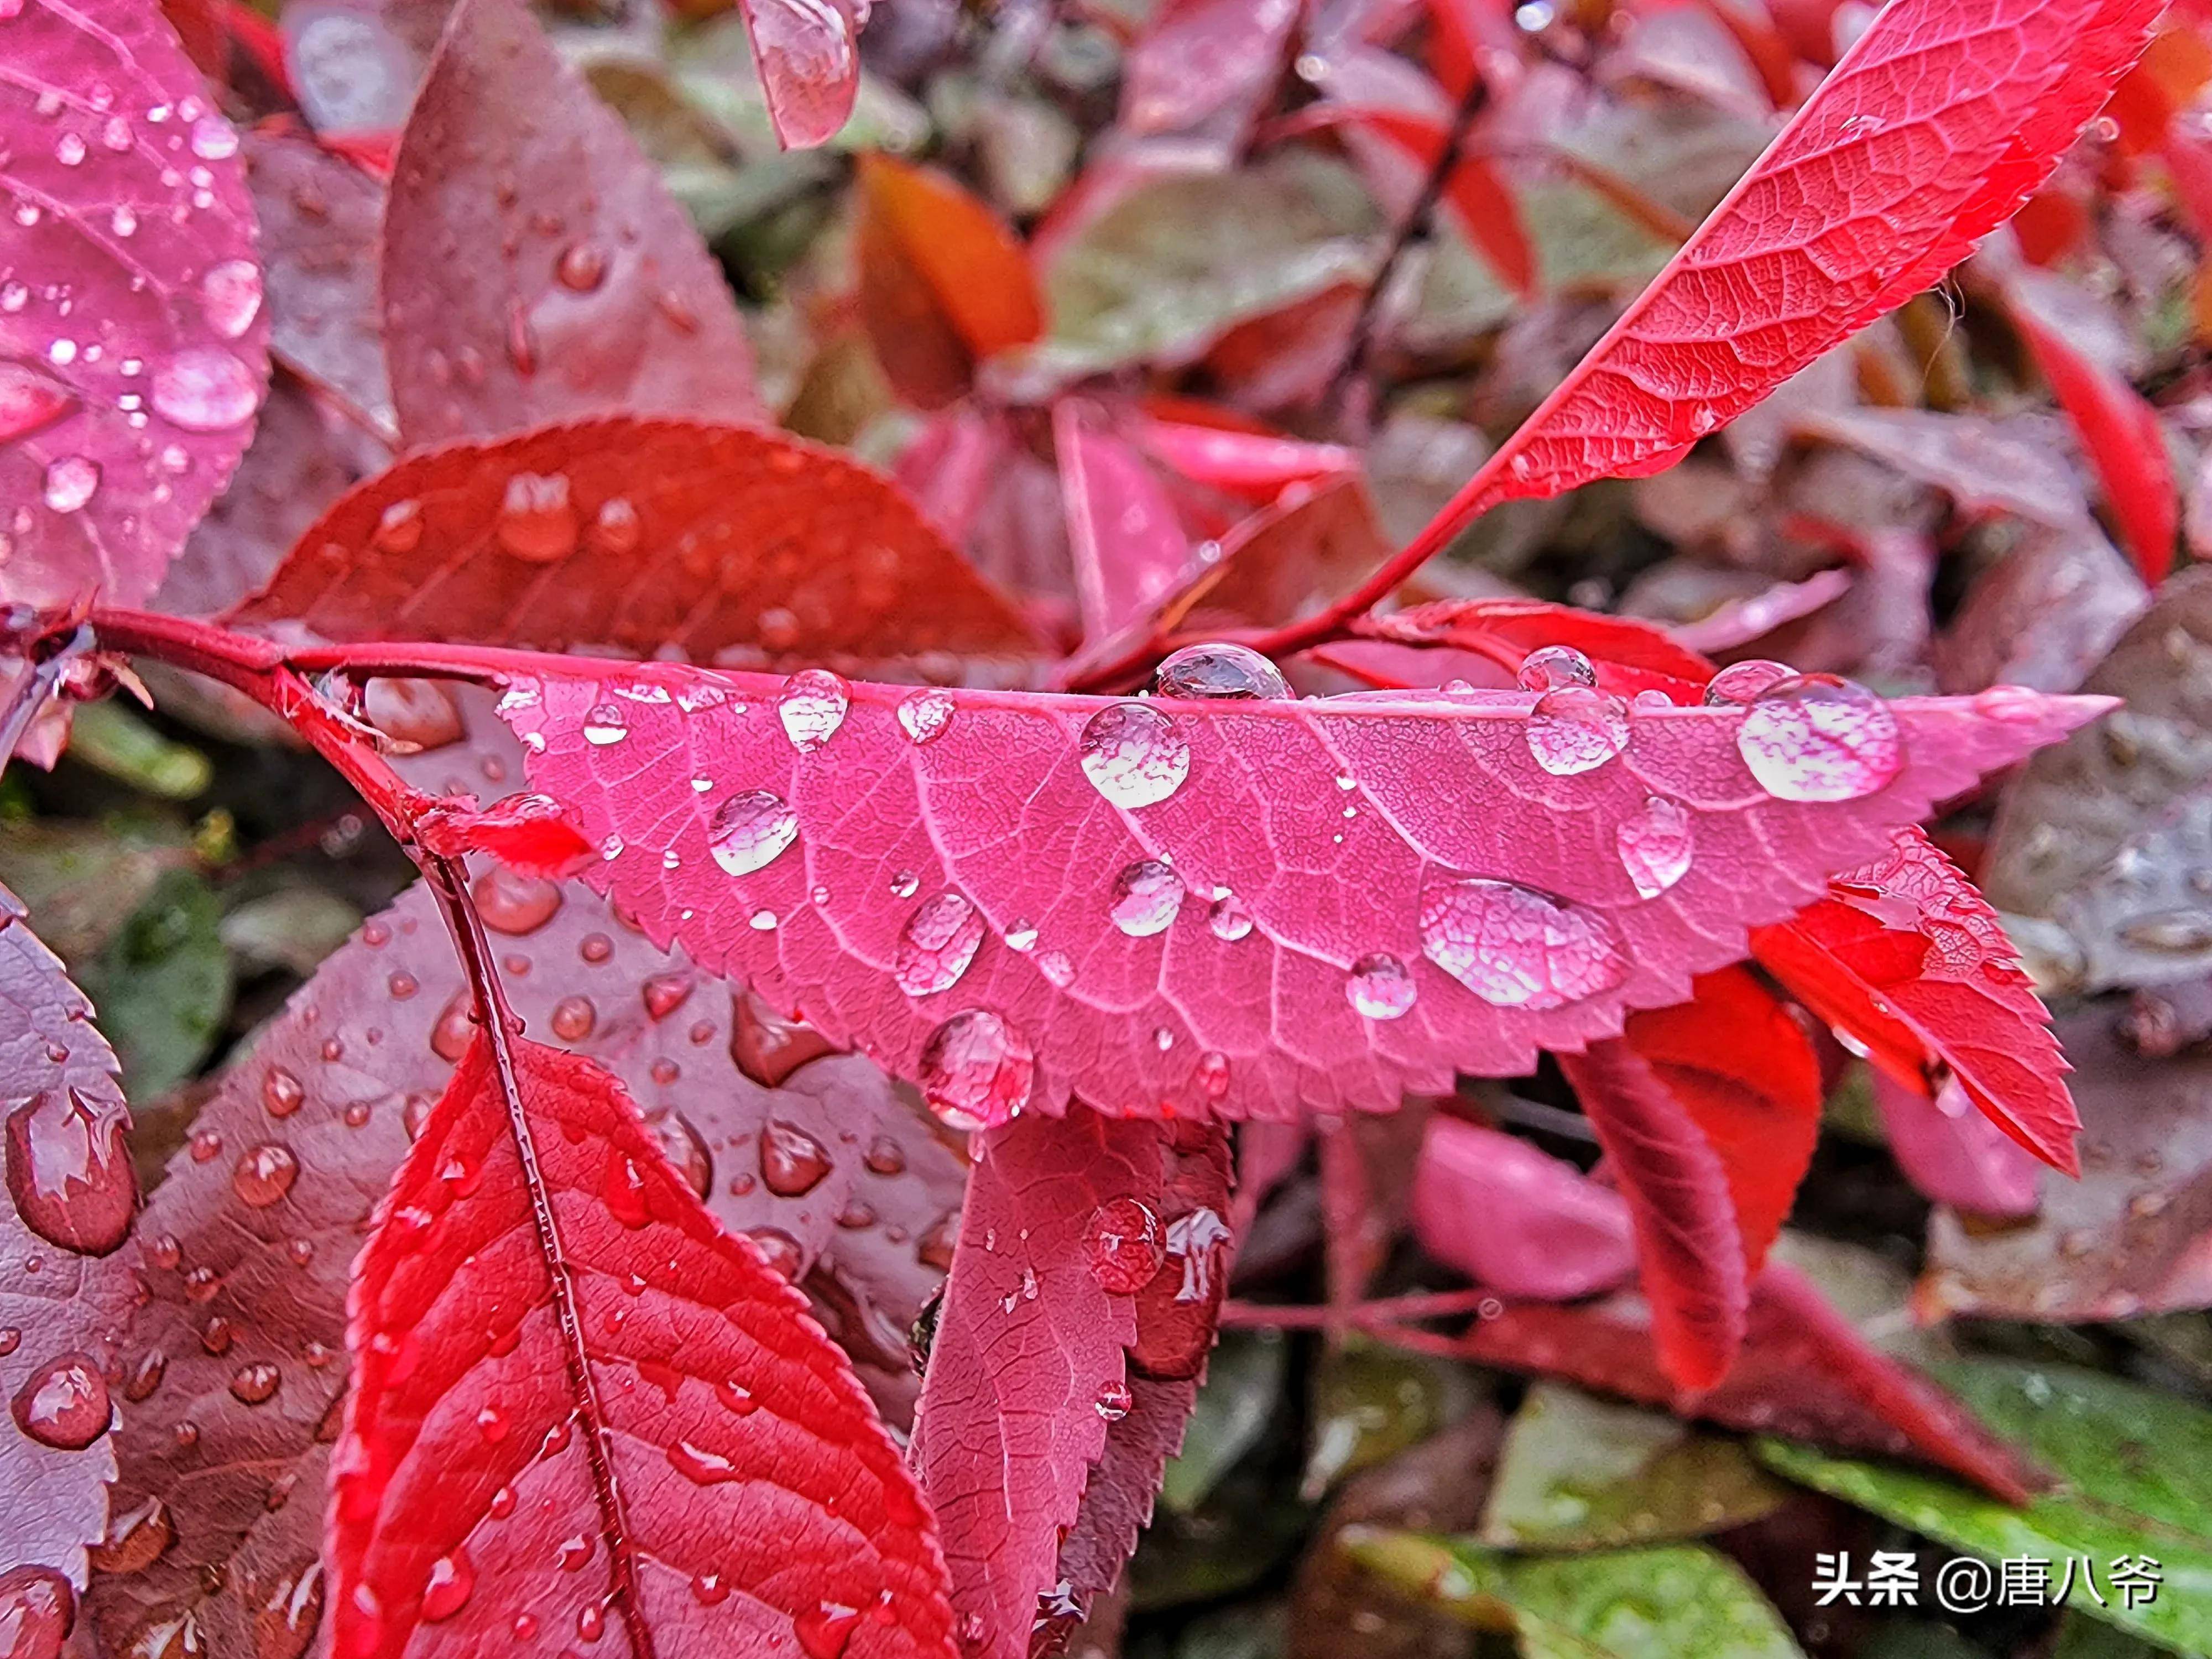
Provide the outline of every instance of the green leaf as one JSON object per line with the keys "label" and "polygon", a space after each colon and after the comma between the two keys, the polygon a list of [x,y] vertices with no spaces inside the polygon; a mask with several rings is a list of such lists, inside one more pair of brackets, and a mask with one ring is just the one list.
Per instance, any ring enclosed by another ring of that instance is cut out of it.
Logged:
{"label": "green leaf", "polygon": [[1184,1515],[1194,1511],[1230,1468],[1249,1450],[1264,1432],[1280,1398],[1285,1370],[1286,1347],[1280,1333],[1231,1331],[1223,1335],[1209,1359],[1206,1378],[1185,1430],[1181,1452],[1166,1464],[1159,1501],[1170,1510]]}
{"label": "green leaf", "polygon": [[1738,1440],[1698,1429],[1666,1414],[1606,1401],[1564,1386],[1541,1382],[1531,1389],[1509,1431],[1480,1530],[1485,1542],[1503,1547],[1592,1548],[1693,1537],[1761,1517],[1786,1502],[1789,1488],[1765,1473]]}
{"label": "green leaf", "polygon": [[1711,1547],[1689,1543],[1549,1558],[1499,1553],[1464,1540],[1354,1528],[1341,1534],[1343,1546],[1354,1559],[1407,1594],[1479,1628],[1517,1633],[1523,1659],[1802,1659],[1800,1650],[1776,1612],[1733,1563]]}
{"label": "green leaf", "polygon": [[[2063,1560],[2087,1556],[2095,1562],[2101,1606],[2078,1569],[2068,1602],[2076,1611],[2183,1653],[2212,1653],[2212,1491],[2203,1475],[2212,1466],[2212,1413],[2172,1396],[2073,1367],[1983,1360],[1937,1365],[1935,1373],[2000,1433],[2023,1445],[2059,1479],[2054,1490],[2017,1511],[1940,1475],[1827,1455],[1806,1446],[1772,1439],[1759,1443],[1759,1455],[1779,1472],[1956,1548],[1990,1559],[2031,1558],[2050,1560],[2053,1582],[2063,1578]],[[2155,1600],[2130,1609],[2108,1579],[2111,1562],[2120,1556],[2151,1558],[2163,1571]]]}
{"label": "green leaf", "polygon": [[209,1054],[228,1009],[232,981],[230,959],[219,935],[220,906],[205,884],[189,870],[166,870],[119,932],[97,957],[76,970],[79,982],[95,1005],[102,1030],[118,1054],[125,1091],[135,1098],[157,1094],[191,1075]]}
{"label": "green leaf", "polygon": [[1313,1371],[1310,1449],[1300,1493],[1307,1501],[1317,1500],[1344,1476],[1373,1466],[1423,1441],[1465,1415],[1473,1398],[1472,1386],[1463,1369],[1377,1345],[1353,1340],[1324,1357]]}
{"label": "green leaf", "polygon": [[283,969],[306,978],[362,923],[362,911],[341,896],[317,887],[288,886],[235,905],[221,921],[220,938],[245,969]]}
{"label": "green leaf", "polygon": [[40,936],[80,978],[154,890],[163,872],[189,860],[188,838],[182,826],[163,817],[96,822],[54,819],[10,825],[0,842],[0,878],[37,917]]}
{"label": "green leaf", "polygon": [[105,775],[155,797],[173,800],[191,800],[204,793],[213,781],[213,764],[201,750],[167,738],[139,716],[112,699],[82,705],[76,710],[70,733],[69,755]]}

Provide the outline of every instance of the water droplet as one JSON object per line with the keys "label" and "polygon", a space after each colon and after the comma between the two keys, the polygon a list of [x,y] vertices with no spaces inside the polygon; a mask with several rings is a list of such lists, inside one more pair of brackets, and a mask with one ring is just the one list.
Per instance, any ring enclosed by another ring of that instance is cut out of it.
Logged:
{"label": "water droplet", "polygon": [[1569,647],[1545,647],[1528,654],[1516,675],[1521,688],[1539,693],[1576,687],[1595,688],[1597,682],[1596,672],[1589,659],[1583,653]]}
{"label": "water droplet", "polygon": [[861,1616],[857,1609],[824,1600],[813,1609],[802,1612],[793,1617],[793,1630],[807,1659],[842,1659]]}
{"label": "water droplet", "polygon": [[693,1576],[690,1584],[694,1597],[702,1605],[711,1607],[720,1605],[730,1595],[730,1587],[720,1573],[702,1572]]}
{"label": "water droplet", "polygon": [[304,1088],[297,1076],[285,1067],[272,1065],[264,1075],[261,1093],[264,1108],[270,1116],[279,1119],[289,1117],[298,1110],[304,1100]]}
{"label": "water droplet", "polygon": [[610,497],[601,504],[586,532],[586,543],[592,550],[605,556],[617,557],[635,551],[641,538],[641,525],[635,506],[624,497]]}
{"label": "water droplet", "polygon": [[955,701],[948,692],[933,688],[912,692],[901,702],[896,710],[898,721],[908,738],[917,745],[927,744],[940,736],[951,722],[956,711]]}
{"label": "water droplet", "polygon": [[1352,966],[1346,985],[1346,996],[1355,1011],[1365,1018],[1376,1020],[1395,1020],[1411,1010],[1417,998],[1417,984],[1401,959],[1388,953],[1376,952],[1362,956]]}
{"label": "water droplet", "polygon": [[252,417],[259,402],[259,385],[252,371],[230,351],[212,346],[187,348],[171,356],[154,371],[149,393],[154,410],[172,423],[191,431],[212,432],[234,427]]}
{"label": "water droplet", "polygon": [[1232,1237],[1224,1219],[1210,1207],[1201,1206],[1170,1223],[1165,1235],[1166,1255],[1182,1262],[1182,1277],[1175,1298],[1177,1303],[1201,1302],[1210,1297],[1217,1255]]}
{"label": "water droplet", "polygon": [[1717,672],[1704,690],[1703,701],[1706,706],[1746,706],[1778,681],[1792,677],[1794,672],[1784,664],[1765,659],[1747,659],[1726,666]]}
{"label": "water droplet", "polygon": [[1123,701],[1098,710],[1085,725],[1079,743],[1079,764],[1095,788],[1110,804],[1127,810],[1166,800],[1180,788],[1188,774],[1189,752],[1187,740],[1171,719],[1158,709],[1139,702]]}
{"label": "water droplet", "polygon": [[948,989],[966,973],[987,932],[982,920],[964,896],[948,890],[923,903],[908,920],[899,939],[896,963],[896,979],[901,989],[911,997],[930,994]]}
{"label": "water droplet", "polygon": [[605,1622],[604,1609],[596,1603],[586,1606],[579,1610],[575,1622],[575,1626],[579,1638],[587,1643],[596,1642],[604,1633]]}
{"label": "water droplet", "polygon": [[212,1129],[203,1126],[193,1130],[187,1139],[187,1150],[193,1161],[204,1164],[220,1154],[222,1146],[222,1136]]}
{"label": "water droplet", "polygon": [[605,279],[608,260],[603,250],[590,241],[577,241],[568,244],[559,253],[554,270],[557,283],[572,292],[586,293],[597,289]]}
{"label": "water droplet", "polygon": [[777,715],[789,742],[799,753],[811,753],[825,745],[842,726],[849,703],[849,686],[842,678],[823,669],[807,669],[789,678],[778,697]]}
{"label": "water droplet", "polygon": [[248,1405],[264,1403],[275,1395],[281,1383],[281,1371],[277,1365],[266,1360],[249,1364],[239,1369],[229,1380],[228,1391],[240,1401]]}
{"label": "water droplet", "polygon": [[1495,1006],[1541,1010],[1557,1007],[1612,988],[1626,979],[1630,965],[1609,921],[1597,911],[1510,883],[1481,878],[1433,883],[1423,894],[1419,921],[1425,956],[1480,997]]}
{"label": "water droplet", "polygon": [[149,1350],[136,1364],[126,1376],[124,1384],[125,1399],[135,1403],[149,1397],[158,1389],[166,1374],[167,1362],[165,1352],[158,1348]]}
{"label": "water droplet", "polygon": [[1215,899],[1210,906],[1207,918],[1209,929],[1217,938],[1227,942],[1241,940],[1249,935],[1255,925],[1253,916],[1243,901],[1231,893]]}
{"label": "water droplet", "polygon": [[285,1146],[266,1142],[244,1153],[233,1171],[232,1185],[237,1195],[249,1207],[265,1208],[282,1200],[293,1186],[300,1170],[296,1156]]}
{"label": "water droplet", "polygon": [[59,514],[79,511],[91,501],[99,489],[102,471],[99,464],[79,454],[58,458],[48,464],[43,474],[42,497],[48,508]]}
{"label": "water droplet", "polygon": [[1779,680],[1756,696],[1736,733],[1737,749],[1753,777],[1770,794],[1782,799],[1818,802],[1857,799],[1881,789],[1895,777],[1904,764],[1904,744],[1896,719],[1885,702],[1861,686],[1830,675],[1810,675]]}
{"label": "water droplet", "polygon": [[756,932],[774,931],[780,924],[780,918],[774,910],[764,908],[754,910],[748,918],[748,926]]}
{"label": "water droplet", "polygon": [[507,480],[495,523],[495,535],[501,548],[511,556],[530,563],[551,563],[569,556],[575,550],[579,530],[577,512],[571,501],[569,480],[566,475],[517,472]]}
{"label": "water droplet", "polygon": [[587,711],[581,729],[586,740],[595,746],[609,746],[624,741],[629,734],[628,716],[620,705],[611,702],[595,705]]}
{"label": "water droplet", "polygon": [[245,335],[258,314],[264,300],[264,286],[259,267],[247,258],[217,262],[203,275],[199,286],[201,309],[211,329],[224,340],[234,340]]}
{"label": "water droplet", "polygon": [[387,554],[403,555],[412,551],[420,544],[425,526],[421,501],[410,498],[392,502],[383,509],[369,538],[371,548]]}
{"label": "water droplet", "polygon": [[32,1374],[15,1395],[11,1406],[15,1422],[23,1433],[41,1444],[58,1449],[75,1450],[88,1447],[108,1430],[112,1410],[107,1387],[97,1361],[80,1352],[60,1355]]}
{"label": "water droplet", "polygon": [[2050,709],[2050,702],[2042,693],[2027,687],[2002,684],[1990,686],[1974,694],[1971,704],[1977,714],[2010,724],[2032,724],[2040,721]]}
{"label": "water droplet", "polygon": [[22,363],[0,360],[0,443],[19,439],[58,420],[75,407],[76,399],[70,389],[36,368]]}
{"label": "water droplet", "polygon": [[1239,645],[1224,642],[1187,647],[1172,653],[1160,663],[1153,686],[1159,696],[1197,700],[1255,700],[1287,698],[1291,690],[1279,670],[1266,656]]}
{"label": "water droplet", "polygon": [[1095,1408],[1101,1418],[1109,1423],[1120,1421],[1127,1416],[1133,1407],[1133,1395],[1127,1385],[1119,1381],[1112,1381],[1102,1385],[1094,1401]]}
{"label": "water droplet", "polygon": [[[154,1564],[175,1540],[174,1522],[165,1504],[157,1498],[149,1498],[126,1510],[111,1514],[103,1538],[89,1550],[91,1564],[100,1572],[123,1575],[142,1571]],[[4,1613],[0,1613],[0,1654],[14,1656],[20,1650],[6,1644],[9,1632]]]}
{"label": "water droplet", "polygon": [[54,154],[57,160],[64,166],[75,167],[81,165],[88,153],[88,147],[82,136],[73,132],[63,134],[56,143]]}
{"label": "water droplet", "polygon": [[1651,796],[1638,811],[1623,820],[1616,830],[1616,844],[1620,860],[1640,896],[1648,900],[1663,894],[1680,880],[1691,866],[1694,844],[1693,822],[1686,810],[1665,797]]}
{"label": "water droplet", "polygon": [[742,876],[761,870],[784,852],[797,836],[797,816],[782,797],[769,791],[756,790],[728,797],[717,806],[708,825],[709,848],[717,865],[732,876]]}
{"label": "water droplet", "polygon": [[119,1247],[128,1231],[137,1204],[137,1188],[128,1152],[126,1111],[119,1102],[90,1100],[76,1089],[45,1091],[16,1108],[5,1121],[5,1186],[24,1222],[42,1238],[79,1255],[104,1255]]}
{"label": "water droplet", "polygon": [[596,1025],[596,1006],[589,997],[578,994],[562,999],[552,1011],[549,1024],[553,1034],[565,1042],[578,1042],[589,1036]]}
{"label": "water droplet", "polygon": [[1169,865],[1148,859],[1127,866],[1114,879],[1109,915],[1118,930],[1131,937],[1146,937],[1159,933],[1173,924],[1186,892],[1182,880]]}
{"label": "water droplet", "polygon": [[1133,1295],[1152,1280],[1164,1261],[1165,1252],[1156,1213],[1134,1198],[1115,1199],[1094,1210],[1085,1233],[1090,1269],[1100,1285],[1110,1294]]}
{"label": "water droplet", "polygon": [[1038,969],[1054,987],[1064,988],[1071,983],[1075,975],[1074,965],[1066,954],[1058,951],[1046,951],[1036,957]]}
{"label": "water droplet", "polygon": [[476,1030],[473,1003],[470,993],[465,989],[456,993],[441,1011],[430,1035],[429,1046],[435,1055],[447,1060],[457,1063],[468,1050]]}
{"label": "water droplet", "polygon": [[[594,1540],[584,1534],[571,1534],[556,1547],[556,1563],[562,1571],[573,1573],[580,1571],[591,1562],[596,1553],[597,1546]],[[564,1434],[562,1448],[568,1443]]]}
{"label": "water droplet", "polygon": [[888,1136],[879,1135],[872,1139],[863,1156],[863,1162],[869,1170],[879,1176],[894,1176],[903,1173],[907,1166],[906,1156],[900,1144]]}
{"label": "water droplet", "polygon": [[936,1027],[921,1050],[918,1076],[927,1105],[949,1127],[962,1130],[980,1129],[1008,1121],[1027,1104],[1034,1079],[1034,1057],[1025,1041],[994,1012],[969,1009],[953,1016]]}
{"label": "water droplet", "polygon": [[426,1622],[438,1623],[455,1616],[469,1601],[475,1586],[475,1569],[465,1547],[457,1547],[451,1553],[436,1559],[430,1567],[421,1601],[421,1616]]}
{"label": "water droplet", "polygon": [[1619,698],[1577,684],[1546,691],[1538,700],[1523,726],[1527,744],[1538,765],[1553,775],[1575,775],[1593,770],[1620,755],[1628,746],[1631,732],[1627,709]]}
{"label": "water droplet", "polygon": [[796,1281],[804,1265],[804,1253],[798,1241],[787,1232],[775,1227],[763,1226],[749,1230],[746,1235],[760,1251],[766,1266],[773,1272],[787,1280]]}
{"label": "water droplet", "polygon": [[1019,954],[1026,954],[1034,949],[1039,936],[1038,929],[1034,923],[1024,917],[1018,917],[1009,923],[1004,937],[1009,949]]}
{"label": "water droplet", "polygon": [[1231,1080],[1231,1066],[1227,1056],[1217,1051],[1207,1051],[1201,1055],[1194,1073],[1202,1096],[1209,1102],[1218,1102],[1226,1097]]}
{"label": "water droplet", "polygon": [[509,937],[526,936],[545,925],[562,907],[562,887],[555,881],[525,876],[495,864],[481,873],[471,884],[471,896],[486,928]]}
{"label": "water droplet", "polygon": [[193,154],[203,161],[223,161],[237,153],[240,142],[235,130],[220,115],[210,113],[201,116],[191,124],[189,144]]}
{"label": "water droplet", "polygon": [[[6,1659],[59,1659],[76,1618],[76,1599],[70,1581],[60,1574],[40,1566],[22,1564],[0,1574],[0,1636],[6,1638]],[[4,9],[12,0],[0,0],[0,19],[9,15]]]}
{"label": "water droplet", "polygon": [[813,1189],[828,1176],[833,1164],[830,1152],[815,1137],[797,1126],[781,1120],[769,1120],[758,1133],[758,1147],[763,1183],[770,1193],[781,1197],[798,1197]]}

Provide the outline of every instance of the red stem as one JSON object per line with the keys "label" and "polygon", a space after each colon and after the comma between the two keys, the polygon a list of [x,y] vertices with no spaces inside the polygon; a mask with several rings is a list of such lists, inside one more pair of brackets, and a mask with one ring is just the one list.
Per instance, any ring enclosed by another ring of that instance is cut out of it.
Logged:
{"label": "red stem", "polygon": [[1223,1304],[1219,1323],[1224,1328],[1292,1329],[1330,1329],[1346,1327],[1370,1330],[1393,1327],[1404,1321],[1443,1318],[1480,1313],[1486,1304],[1497,1305],[1496,1292],[1476,1287],[1454,1291],[1414,1293],[1366,1302],[1343,1308],[1304,1304],[1269,1304],[1230,1300]]}

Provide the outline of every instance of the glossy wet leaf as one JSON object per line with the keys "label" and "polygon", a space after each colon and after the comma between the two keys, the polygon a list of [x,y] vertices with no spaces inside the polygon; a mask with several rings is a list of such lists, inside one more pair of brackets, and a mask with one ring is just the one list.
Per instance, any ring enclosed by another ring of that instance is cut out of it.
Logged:
{"label": "glossy wet leaf", "polygon": [[1430,1120],[1413,1178],[1412,1217],[1416,1235],[1429,1255],[1511,1298],[1570,1300],[1619,1287],[1636,1272],[1636,1257],[1628,1208],[1619,1191],[1586,1178],[1577,1168],[1523,1139],[1440,1113]]}

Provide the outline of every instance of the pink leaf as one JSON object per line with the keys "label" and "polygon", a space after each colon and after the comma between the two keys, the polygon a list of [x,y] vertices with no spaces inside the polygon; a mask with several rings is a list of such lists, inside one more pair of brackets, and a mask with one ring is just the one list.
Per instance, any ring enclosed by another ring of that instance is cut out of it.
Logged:
{"label": "pink leaf", "polygon": [[1188,479],[1209,484],[1262,504],[1275,500],[1286,485],[1296,483],[1316,483],[1358,470],[1357,453],[1335,444],[1310,443],[1273,434],[1146,416],[1137,424],[1137,439],[1153,458]]}
{"label": "pink leaf", "polygon": [[1884,705],[1838,681],[1791,682],[1749,706],[1626,708],[1577,689],[1536,712],[1531,693],[1386,694],[1316,701],[1149,702],[851,684],[821,670],[777,677],[458,650],[448,654],[508,680],[503,714],[529,750],[533,786],[571,805],[603,860],[591,873],[659,941],[678,937],[702,968],[742,979],[923,1086],[946,1115],[990,1123],[1025,1104],[1056,1113],[1073,1091],[1102,1111],[1285,1118],[1302,1109],[1393,1109],[1405,1091],[1449,1092],[1456,1072],[1518,1075],[1540,1047],[1571,1052],[1617,1031],[1626,1011],[1682,1000],[1691,977],[1742,956],[1747,927],[1786,917],[1939,800],[2103,710],[2105,702],[2009,692],[1977,702],[1913,698]]}
{"label": "pink leaf", "polygon": [[240,143],[153,0],[99,0],[80,10],[52,0],[24,0],[7,19],[0,120],[8,144],[0,166],[0,499],[10,512],[3,590],[9,600],[55,605],[97,591],[103,603],[135,605],[152,592],[191,527],[222,490],[246,449],[267,378],[267,325]]}
{"label": "pink leaf", "polygon": [[1911,1086],[1881,1071],[1873,1074],[1873,1093],[1895,1159],[1916,1188],[1930,1200],[1978,1216],[2014,1219],[2034,1215],[2038,1206],[2039,1163],[1977,1110],[1955,1079],[1947,1078],[1931,1100],[1924,1087]]}
{"label": "pink leaf", "polygon": [[1079,599],[1087,637],[1102,637],[1148,613],[1182,582],[1194,564],[1191,546],[1164,487],[1140,455],[1118,436],[1090,428],[1081,404],[1071,398],[1054,404],[1053,423]]}
{"label": "pink leaf", "polygon": [[1662,470],[1835,344],[1932,283],[2033,192],[2143,47],[2160,0],[1898,0],[1883,9],[1762,157],[1612,330],[1422,533],[1420,545],[1435,545],[1500,501],[1555,495],[1601,476],[1644,476]]}
{"label": "pink leaf", "polygon": [[741,11],[778,140],[787,149],[812,148],[826,142],[845,125],[856,100],[860,70],[856,37],[867,10],[864,3],[856,9],[850,0],[739,0]]}
{"label": "pink leaf", "polygon": [[942,1565],[926,1511],[852,1370],[757,1248],[721,1231],[611,1076],[590,1060],[519,1037],[501,1057],[480,1030],[400,1168],[355,1268],[347,1338],[354,1376],[333,1471],[329,1541],[334,1651],[360,1659],[445,1647],[459,1653],[568,1630],[587,1643],[616,1628],[634,1650],[765,1651],[795,1635],[799,1649],[863,1656],[952,1656]]}
{"label": "pink leaf", "polygon": [[1302,15],[1296,0],[1165,0],[1155,11],[1124,62],[1120,118],[1121,125],[1137,134],[1184,132],[1218,115],[1227,130],[1219,135],[1231,143],[1240,138],[1261,106],[1271,96],[1282,73],[1285,41]]}
{"label": "pink leaf", "polygon": [[[93,1008],[30,928],[15,896],[0,887],[0,1079],[6,1194],[0,1214],[0,1394],[9,1405],[0,1434],[0,1634],[15,1629],[30,1653],[58,1651],[86,1577],[85,1546],[100,1540],[106,1516],[105,1486],[116,1468],[109,1432],[113,1407],[107,1376],[113,1308],[131,1295],[130,1258],[118,1255],[137,1209],[137,1188],[126,1143],[131,1118],[116,1079],[116,1057],[91,1023]],[[40,1632],[50,1633],[54,1647],[40,1647]]]}
{"label": "pink leaf", "polygon": [[544,422],[619,410],[750,423],[762,419],[746,337],[720,271],[636,141],[547,42],[519,0],[463,0],[454,11],[401,140],[385,221],[381,283],[386,349],[400,428],[410,447],[501,434]]}
{"label": "pink leaf", "polygon": [[1501,598],[1440,601],[1359,619],[1355,629],[1363,637],[1477,653],[1516,674],[1532,651],[1559,646],[1582,652],[1596,668],[1601,689],[1623,696],[1656,689],[1681,702],[1693,702],[1715,670],[1712,662],[1652,623],[1528,599]]}
{"label": "pink leaf", "polygon": [[1510,1298],[1571,1300],[1614,1288],[1634,1273],[1635,1259],[1628,1209],[1620,1195],[1520,1139],[1438,1113],[1430,1122],[1412,1193],[1413,1222],[1423,1249],[1434,1258]]}

